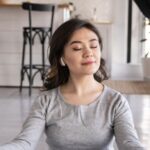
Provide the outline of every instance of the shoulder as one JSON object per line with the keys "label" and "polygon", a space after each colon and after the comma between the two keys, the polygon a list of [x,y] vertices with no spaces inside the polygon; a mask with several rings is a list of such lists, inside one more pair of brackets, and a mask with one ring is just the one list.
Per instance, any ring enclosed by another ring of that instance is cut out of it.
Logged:
{"label": "shoulder", "polygon": [[107,86],[105,88],[105,98],[103,100],[107,109],[108,113],[109,112],[112,119],[113,121],[116,117],[117,118],[120,116],[127,116],[127,117],[131,116],[132,112],[131,114],[131,110],[127,99],[124,95],[117,91]]}
{"label": "shoulder", "polygon": [[117,108],[115,107],[120,107],[124,105],[128,105],[128,102],[125,96],[126,95],[121,94],[120,92],[113,89],[105,85],[104,84],[104,88],[103,95],[104,101],[114,108],[114,107]]}
{"label": "shoulder", "polygon": [[41,92],[39,96],[37,96],[34,102],[33,107],[38,107],[36,106],[43,107],[47,107],[51,104],[49,103],[54,103],[55,98],[56,100],[57,92],[57,88],[55,88],[50,90],[42,92]]}
{"label": "shoulder", "polygon": [[110,87],[106,85],[104,85],[104,91],[103,92],[104,94],[107,98],[110,97],[113,99],[124,98],[125,96],[123,94],[116,90],[111,88],[112,87]]}
{"label": "shoulder", "polygon": [[41,97],[47,97],[51,98],[56,96],[57,94],[58,88],[55,88],[53,89],[41,92],[42,93],[38,96]]}

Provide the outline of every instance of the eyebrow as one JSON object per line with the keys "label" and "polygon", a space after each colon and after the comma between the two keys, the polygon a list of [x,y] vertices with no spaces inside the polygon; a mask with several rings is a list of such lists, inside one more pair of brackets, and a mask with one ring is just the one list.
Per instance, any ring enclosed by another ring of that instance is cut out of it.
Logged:
{"label": "eyebrow", "polygon": [[[80,41],[73,41],[69,44],[71,45],[77,43],[83,43]],[[98,39],[94,39],[96,38],[89,40],[90,42],[94,41],[98,41]]]}

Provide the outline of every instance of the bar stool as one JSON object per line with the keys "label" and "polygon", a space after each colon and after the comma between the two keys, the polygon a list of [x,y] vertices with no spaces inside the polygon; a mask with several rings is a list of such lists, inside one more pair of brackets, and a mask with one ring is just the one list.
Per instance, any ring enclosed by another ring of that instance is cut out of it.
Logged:
{"label": "bar stool", "polygon": [[[45,4],[35,3],[26,2],[22,3],[22,8],[27,11],[28,11],[29,25],[30,26],[23,27],[23,44],[22,59],[21,68],[20,87],[20,93],[22,90],[24,77],[26,74],[29,82],[29,95],[33,94],[32,93],[32,89],[34,78],[38,72],[39,74],[40,72],[41,80],[44,82],[45,71],[49,66],[45,64],[45,43],[47,38],[50,39],[52,35],[53,27],[54,15],[55,9],[55,5],[51,4]],[[32,11],[37,11],[41,12],[42,11],[44,12],[49,11],[50,17],[50,24],[48,27],[34,26],[33,27],[32,22],[33,18]],[[32,48],[36,37],[38,37],[42,48],[41,47],[42,54],[41,63],[37,64],[34,64],[33,61],[33,52]],[[25,63],[26,47],[27,44],[29,44],[29,54],[28,63]],[[34,73],[33,71],[34,69]]]}

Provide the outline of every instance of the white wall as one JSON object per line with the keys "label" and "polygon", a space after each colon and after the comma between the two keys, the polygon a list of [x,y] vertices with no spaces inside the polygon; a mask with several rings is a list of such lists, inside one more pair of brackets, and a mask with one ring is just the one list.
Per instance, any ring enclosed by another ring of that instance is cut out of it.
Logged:
{"label": "white wall", "polygon": [[113,15],[114,15],[113,19],[112,30],[112,58],[111,73],[111,77],[114,79],[121,79],[138,80],[142,80],[141,61],[141,49],[140,40],[142,36],[142,20],[143,16],[133,1],[132,20],[132,37],[131,56],[131,62],[127,64],[126,59],[127,61],[127,31],[128,7],[128,1],[120,0],[115,0],[114,9]]}
{"label": "white wall", "polygon": [[102,0],[69,0],[67,1],[73,2],[76,8],[76,10],[74,14],[79,14],[81,18],[86,19],[91,19],[93,16],[93,11],[95,7],[96,9],[96,18],[102,22],[106,21],[111,22],[112,20],[112,11],[113,1],[111,0],[104,0],[106,1]]}
{"label": "white wall", "polygon": [[121,0],[115,0],[113,7],[113,16],[112,33],[112,62],[120,63],[125,62],[126,56],[126,44],[127,38],[126,40],[126,35],[127,29],[126,31],[127,21],[127,1]]}

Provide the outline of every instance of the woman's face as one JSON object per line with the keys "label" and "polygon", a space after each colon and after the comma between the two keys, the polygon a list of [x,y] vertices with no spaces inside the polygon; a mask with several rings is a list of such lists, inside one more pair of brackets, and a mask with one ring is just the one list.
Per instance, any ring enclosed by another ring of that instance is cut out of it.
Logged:
{"label": "woman's face", "polygon": [[63,59],[66,65],[68,66],[70,73],[71,74],[79,76],[84,75],[92,75],[97,72],[98,69],[100,65],[101,50],[99,41],[97,35],[92,31],[86,28],[82,28],[74,32],[71,38],[67,44],[66,45],[64,49]]}

